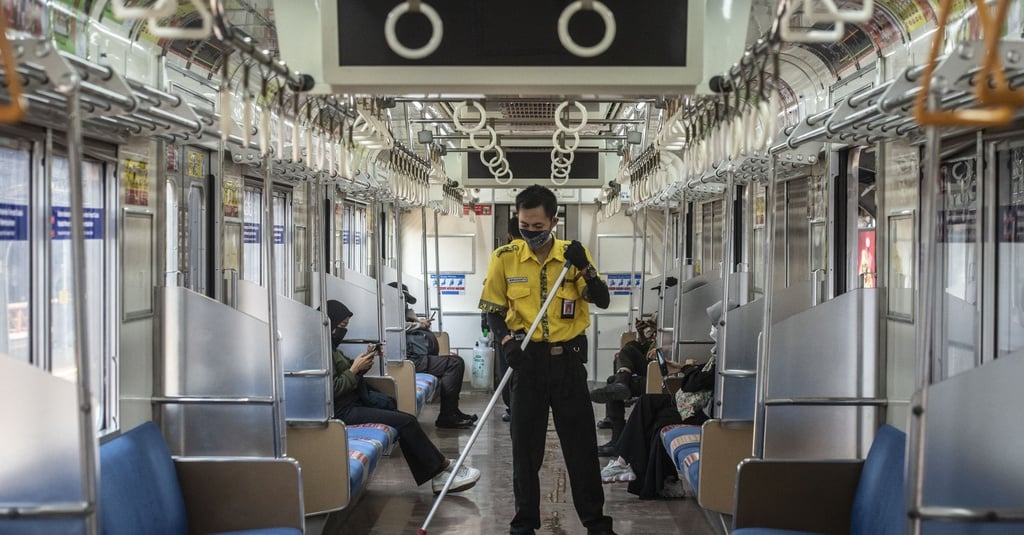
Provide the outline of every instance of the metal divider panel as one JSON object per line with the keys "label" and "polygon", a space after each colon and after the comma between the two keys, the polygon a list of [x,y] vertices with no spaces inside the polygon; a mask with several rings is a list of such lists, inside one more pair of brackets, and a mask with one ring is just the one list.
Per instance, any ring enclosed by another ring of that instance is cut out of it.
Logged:
{"label": "metal divider panel", "polygon": [[683,288],[681,315],[680,322],[681,332],[677,333],[677,340],[694,341],[709,344],[714,344],[710,337],[711,324],[706,309],[722,299],[723,292],[721,279],[716,279],[694,289],[687,291]]}
{"label": "metal divider panel", "polygon": [[279,343],[279,349],[285,371],[310,370],[323,370],[325,364],[322,346],[322,324],[324,313],[286,297],[277,295],[278,329],[282,337]]}
{"label": "metal divider panel", "polygon": [[189,456],[274,457],[273,413],[271,404],[237,404],[233,405],[165,405],[158,408],[161,415],[161,427],[172,455]]}
{"label": "metal divider panel", "polygon": [[[1024,457],[1019,450],[1024,440],[1024,428],[1019,409],[1024,406],[1024,391],[1021,387],[1021,379],[1024,375],[1024,351],[998,359],[929,387],[927,402],[923,502],[924,506],[995,509],[1007,508],[1019,510],[1024,492]],[[925,533],[961,533],[1006,534],[1023,532],[1024,523],[990,524],[953,524],[943,525],[930,525]]]}
{"label": "metal divider panel", "polygon": [[[726,351],[718,365],[717,370],[757,370],[757,351],[758,336],[763,326],[763,314],[764,308],[762,300],[757,300],[726,313]],[[750,420],[754,418],[756,377],[722,377],[722,385],[721,398],[723,419]]]}
{"label": "metal divider panel", "polygon": [[[368,276],[357,271],[346,269],[343,273],[343,278],[338,280],[344,280],[360,288],[376,293],[376,279]],[[330,282],[328,286],[330,289]]]}
{"label": "metal divider panel", "polygon": [[[376,340],[378,336],[377,299],[375,282],[371,289],[362,284],[357,284],[350,279],[343,280],[328,274],[327,278],[327,300],[338,300],[347,306],[354,314],[349,323],[346,338]],[[354,346],[342,346],[346,353],[353,357],[365,351],[365,345],[360,345]],[[311,280],[318,281],[320,276],[313,276]],[[348,274],[362,276],[355,272],[348,272]]]}
{"label": "metal divider panel", "polygon": [[[877,376],[878,312],[879,291],[875,289],[856,289],[774,324],[766,399],[793,398],[875,398],[878,394]],[[855,458],[866,454],[876,423],[878,409],[874,407],[794,406],[767,406],[766,411],[765,456],[775,458]]]}
{"label": "metal divider panel", "polygon": [[778,290],[773,293],[772,310],[772,324],[774,325],[786,320],[790,317],[812,307],[813,303],[812,283],[809,281],[801,281],[795,283],[784,289]]}
{"label": "metal divider panel", "polygon": [[[44,371],[0,353],[0,423],[3,427],[4,438],[0,442],[0,503],[32,505],[78,502],[82,501],[79,424],[76,384],[53,376]],[[84,533],[84,525],[80,519],[63,519],[0,521],[0,533]]]}
{"label": "metal divider panel", "polygon": [[164,396],[271,396],[273,371],[270,363],[269,328],[265,322],[184,288],[168,287],[163,290],[164,319]]}
{"label": "metal divider panel", "polygon": [[[405,310],[402,304],[400,290],[385,285],[382,289],[381,301],[383,306],[385,327],[386,355],[388,361],[399,361],[405,358],[406,352],[404,335],[405,319]],[[397,331],[393,329],[402,329]]]}
{"label": "metal divider panel", "polygon": [[326,376],[317,377],[293,376],[284,378],[285,399],[285,411],[287,420],[309,421],[322,421],[331,417],[327,412],[327,389],[333,386]]}

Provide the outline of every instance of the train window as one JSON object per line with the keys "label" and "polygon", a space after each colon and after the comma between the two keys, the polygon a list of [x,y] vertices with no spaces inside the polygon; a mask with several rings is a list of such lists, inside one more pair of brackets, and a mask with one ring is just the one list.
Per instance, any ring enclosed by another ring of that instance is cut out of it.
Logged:
{"label": "train window", "polygon": [[755,184],[754,197],[752,249],[751,261],[752,283],[752,290],[755,296],[762,295],[764,290],[764,280],[765,268],[764,255],[766,208],[766,188],[759,184]]}
{"label": "train window", "polygon": [[167,215],[165,240],[166,244],[166,266],[165,271],[166,275],[165,284],[172,287],[180,285],[179,274],[179,213],[177,187],[174,180],[167,180],[165,184],[165,193],[167,200]]}
{"label": "train window", "polygon": [[30,319],[31,315],[30,288],[29,212],[31,159],[29,151],[12,149],[0,147],[0,254],[0,304],[6,312],[7,329],[0,331],[0,352],[25,362],[30,362]]}
{"label": "train window", "polygon": [[971,156],[964,158],[954,158],[943,161],[940,169],[942,184],[938,207],[940,216],[937,243],[940,260],[939,288],[944,288],[941,320],[946,327],[942,330],[945,340],[940,341],[941,353],[934,368],[937,382],[977,366],[980,317],[977,306],[979,266],[979,234],[977,182],[977,158]]}
{"label": "train window", "polygon": [[[72,254],[70,224],[70,189],[68,159],[56,157],[52,159],[51,202],[51,257],[50,334],[51,368],[53,374],[71,381],[75,381],[77,370],[75,356],[75,332],[73,324],[73,307],[76,296],[72,292]],[[105,285],[106,261],[106,243],[104,233],[106,213],[104,198],[104,167],[100,163],[86,161],[82,165],[86,265],[85,295],[86,299],[86,326],[88,330],[88,353],[91,358],[91,391],[108,399],[101,380],[107,373],[110,362],[104,358],[105,336],[105,311],[109,309]]]}
{"label": "train window", "polygon": [[242,279],[262,284],[261,228],[262,218],[262,190],[251,186],[245,186],[243,198],[243,269]]}

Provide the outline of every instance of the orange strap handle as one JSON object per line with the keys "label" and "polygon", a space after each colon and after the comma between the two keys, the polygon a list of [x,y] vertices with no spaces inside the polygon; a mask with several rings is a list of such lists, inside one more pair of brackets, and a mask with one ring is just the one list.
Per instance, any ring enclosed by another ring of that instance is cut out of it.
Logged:
{"label": "orange strap handle", "polygon": [[9,92],[10,103],[5,106],[0,107],[0,123],[10,124],[20,122],[26,113],[22,90],[21,79],[17,69],[17,62],[6,35],[7,23],[6,18],[0,14],[0,58],[3,62],[3,66],[7,81]]}

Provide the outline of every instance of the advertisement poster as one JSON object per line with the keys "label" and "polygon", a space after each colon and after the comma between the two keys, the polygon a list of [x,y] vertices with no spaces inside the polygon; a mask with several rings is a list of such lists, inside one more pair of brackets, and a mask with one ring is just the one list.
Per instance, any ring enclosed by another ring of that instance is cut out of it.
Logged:
{"label": "advertisement poster", "polygon": [[858,271],[864,288],[876,288],[875,243],[875,230],[861,230],[859,233],[859,242]]}
{"label": "advertisement poster", "polygon": [[224,216],[230,218],[240,218],[241,188],[240,183],[230,180],[225,180],[222,185],[222,192]]}
{"label": "advertisement poster", "polygon": [[132,160],[125,160],[122,162],[123,178],[125,186],[125,202],[128,205],[141,206],[148,206],[148,195],[149,191],[148,174],[148,164],[144,162]]}

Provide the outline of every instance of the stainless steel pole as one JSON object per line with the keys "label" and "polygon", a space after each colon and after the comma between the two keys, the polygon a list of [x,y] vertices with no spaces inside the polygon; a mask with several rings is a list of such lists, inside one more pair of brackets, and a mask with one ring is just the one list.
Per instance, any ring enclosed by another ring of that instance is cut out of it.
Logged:
{"label": "stainless steel pole", "polygon": [[[85,251],[84,202],[82,167],[82,121],[77,83],[66,92],[68,120],[67,142],[70,194],[72,269],[73,320],[75,331],[74,338],[79,414],[80,459],[82,474],[81,484],[83,500],[90,508],[84,519],[87,534],[99,534],[99,520],[95,509],[97,502],[97,439],[94,431],[92,395],[90,390],[91,378],[87,310],[86,272],[88,268]],[[53,154],[47,154],[47,158],[51,158]]]}
{"label": "stainless steel pole", "polygon": [[676,362],[684,361],[681,354],[682,338],[682,306],[683,302],[682,285],[686,278],[686,253],[685,249],[687,228],[686,221],[686,190],[680,192],[679,210],[680,230],[679,259],[678,287],[676,297],[674,318],[676,318],[674,333],[679,333],[674,336],[675,342],[672,349],[672,360]]}
{"label": "stainless steel pole", "polygon": [[268,299],[269,349],[271,361],[272,377],[272,396],[274,400],[272,407],[275,441],[274,439],[275,457],[284,457],[286,453],[286,432],[283,383],[284,373],[278,347],[276,307],[276,285],[274,241],[273,177],[271,157],[265,155],[262,162],[264,172],[263,195],[263,230],[261,238],[263,250],[262,258],[265,264],[264,272]]}
{"label": "stainless steel pole", "polygon": [[642,240],[642,252],[641,261],[642,281],[640,289],[640,317],[643,317],[645,305],[645,289],[644,285],[646,284],[648,244],[648,225],[649,219],[647,206],[644,206],[644,216]]}
{"label": "stainless steel pole", "polygon": [[766,192],[765,250],[764,255],[765,267],[763,320],[757,367],[757,380],[755,388],[754,438],[753,449],[754,456],[760,458],[764,457],[765,421],[765,400],[768,386],[769,376],[771,325],[772,306],[774,287],[774,251],[776,216],[776,196],[775,191],[777,175],[776,165],[777,161],[777,154],[773,151],[769,156],[769,173]]}
{"label": "stainless steel pole", "polygon": [[[658,313],[658,332],[664,335],[669,333],[672,346],[676,345],[674,337],[678,327],[679,318],[673,318],[673,326],[670,328],[666,327],[665,316],[665,303],[668,290],[668,279],[669,275],[668,262],[668,245],[670,241],[669,234],[670,203],[666,199],[663,214],[662,274],[661,289],[659,294]],[[658,343],[660,347],[664,348],[663,336],[659,336]],[[668,352],[672,354],[673,350]]]}
{"label": "stainless steel pole", "polygon": [[328,371],[328,375],[326,399],[327,407],[326,413],[330,419],[333,415],[333,362],[330,332],[334,328],[327,315],[327,273],[329,261],[326,254],[327,228],[323,199],[324,200],[323,172],[317,173],[313,194],[309,196],[313,202],[307,204],[313,207],[314,244],[314,261],[317,268],[318,284],[318,307],[322,315],[321,344],[324,369]]}
{"label": "stainless steel pole", "polygon": [[431,302],[429,288],[429,275],[427,245],[427,227],[426,206],[421,206],[421,262],[424,276],[423,281],[424,309],[425,315],[430,316],[430,306]]}
{"label": "stainless steel pole", "polygon": [[438,331],[441,332],[444,330],[443,325],[442,294],[441,290],[440,265],[439,230],[439,215],[437,209],[434,212],[434,235],[435,257],[435,279],[437,284],[436,288],[437,294],[437,309]]}
{"label": "stainless steel pole", "polygon": [[627,328],[629,332],[633,332],[635,328],[635,309],[634,305],[635,299],[635,289],[634,282],[636,278],[636,273],[637,239],[638,241],[636,215],[635,213],[630,216],[632,224],[633,232],[631,266],[631,276],[628,284],[630,289],[629,294],[629,300],[628,323]]}

